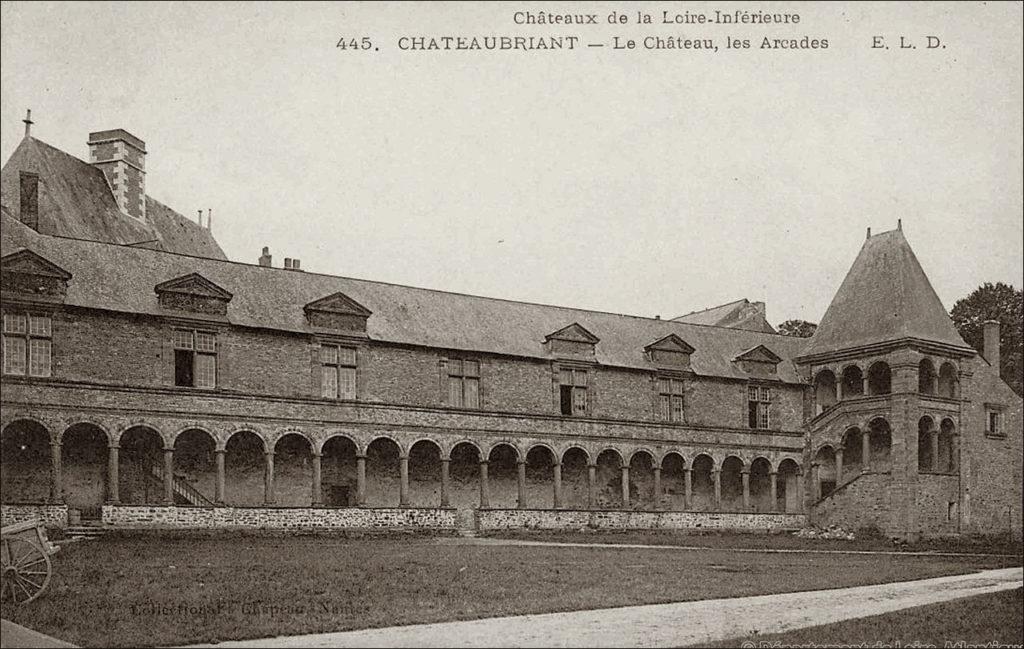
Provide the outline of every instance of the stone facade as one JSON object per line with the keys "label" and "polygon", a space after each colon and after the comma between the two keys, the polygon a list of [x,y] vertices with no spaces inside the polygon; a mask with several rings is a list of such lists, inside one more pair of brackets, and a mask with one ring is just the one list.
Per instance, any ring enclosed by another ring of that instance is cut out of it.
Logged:
{"label": "stone facade", "polygon": [[101,522],[108,527],[129,528],[203,529],[214,528],[247,528],[277,530],[330,530],[387,528],[392,529],[453,530],[457,528],[457,512],[453,509],[427,508],[339,508],[209,507],[103,505]]}
{"label": "stone facade", "polygon": [[576,530],[584,528],[602,530],[717,530],[762,531],[794,530],[805,526],[808,518],[803,514],[760,514],[717,512],[664,512],[610,511],[512,510],[485,509],[477,511],[477,526],[480,531],[489,531],[519,529]]}
{"label": "stone facade", "polygon": [[48,527],[63,528],[68,527],[68,507],[63,504],[5,504],[0,505],[0,527],[31,520],[38,520]]}

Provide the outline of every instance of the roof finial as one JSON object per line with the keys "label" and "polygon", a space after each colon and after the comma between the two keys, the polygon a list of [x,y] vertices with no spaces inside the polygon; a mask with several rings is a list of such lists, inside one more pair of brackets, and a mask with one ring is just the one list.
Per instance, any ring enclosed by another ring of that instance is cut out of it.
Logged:
{"label": "roof finial", "polygon": [[898,221],[897,230],[902,231],[902,220],[901,217]]}
{"label": "roof finial", "polygon": [[869,226],[867,229],[866,239],[870,239],[871,235],[871,229]]}
{"label": "roof finial", "polygon": [[31,132],[31,126],[34,122],[31,119],[31,109],[27,109],[26,119],[22,120],[25,125],[25,135],[26,137],[30,136]]}

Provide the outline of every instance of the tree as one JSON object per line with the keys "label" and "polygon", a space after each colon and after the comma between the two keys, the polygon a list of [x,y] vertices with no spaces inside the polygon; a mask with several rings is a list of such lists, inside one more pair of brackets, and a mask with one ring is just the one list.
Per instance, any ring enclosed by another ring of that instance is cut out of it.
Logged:
{"label": "tree", "polygon": [[798,319],[791,319],[781,323],[778,327],[778,332],[784,335],[805,338],[811,337],[817,328],[817,324]]}
{"label": "tree", "polygon": [[966,297],[956,301],[950,313],[951,317],[962,338],[980,353],[983,349],[983,323],[988,320],[997,320],[1000,324],[1000,376],[1018,395],[1022,394],[1024,379],[1022,375],[1022,361],[1024,341],[1024,292],[1009,285],[999,282],[995,284],[985,283]]}

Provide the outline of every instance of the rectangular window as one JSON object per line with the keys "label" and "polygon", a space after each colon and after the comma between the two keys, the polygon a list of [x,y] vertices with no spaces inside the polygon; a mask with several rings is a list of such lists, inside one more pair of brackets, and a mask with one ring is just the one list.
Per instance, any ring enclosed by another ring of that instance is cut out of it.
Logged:
{"label": "rectangular window", "polygon": [[1003,412],[996,410],[989,410],[987,420],[987,433],[995,435],[999,435],[1003,434]]}
{"label": "rectangular window", "polygon": [[754,429],[769,429],[771,426],[770,414],[771,398],[771,389],[767,387],[748,386],[748,427]]}
{"label": "rectangular window", "polygon": [[684,421],[684,404],[683,383],[680,379],[663,377],[658,379],[660,411],[661,417],[664,421],[680,422]]}
{"label": "rectangular window", "polygon": [[449,405],[455,407],[476,409],[480,408],[480,365],[478,360],[460,359],[448,359],[449,391]]}
{"label": "rectangular window", "polygon": [[578,369],[560,369],[560,408],[561,414],[571,416],[586,416],[588,406],[587,383],[587,371]]}
{"label": "rectangular window", "polygon": [[3,370],[4,374],[39,377],[51,377],[52,357],[52,328],[51,317],[47,315],[16,313],[4,313],[3,318]]}
{"label": "rectangular window", "polygon": [[209,332],[181,329],[174,329],[172,333],[174,347],[175,381],[176,386],[207,388],[215,388],[217,384],[217,355],[216,334]]}
{"label": "rectangular window", "polygon": [[322,370],[322,396],[327,398],[356,400],[356,375],[357,361],[355,348],[328,344],[323,344],[321,348],[320,355]]}

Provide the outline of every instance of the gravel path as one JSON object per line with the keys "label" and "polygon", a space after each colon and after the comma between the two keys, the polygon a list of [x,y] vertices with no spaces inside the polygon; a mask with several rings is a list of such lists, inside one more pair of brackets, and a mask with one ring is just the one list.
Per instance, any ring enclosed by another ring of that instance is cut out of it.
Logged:
{"label": "gravel path", "polygon": [[485,619],[220,643],[217,647],[512,647],[534,646],[651,647],[702,644],[759,633],[773,633],[891,612],[906,608],[1016,588],[1024,586],[1024,569],[1017,567],[970,574],[859,587],[736,598]]}

